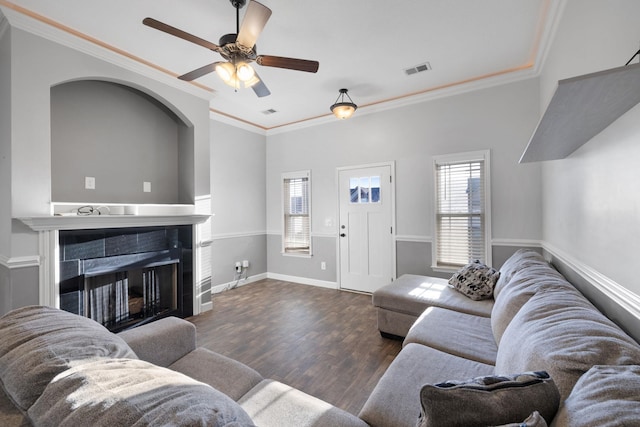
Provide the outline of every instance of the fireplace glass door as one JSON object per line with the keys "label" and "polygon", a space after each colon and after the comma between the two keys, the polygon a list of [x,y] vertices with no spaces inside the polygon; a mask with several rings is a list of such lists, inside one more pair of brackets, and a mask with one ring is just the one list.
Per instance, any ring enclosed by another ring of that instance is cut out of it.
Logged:
{"label": "fireplace glass door", "polygon": [[158,316],[177,310],[178,306],[178,293],[177,262],[159,266],[133,269],[124,271],[93,276],[85,276],[83,293],[85,300],[83,305],[85,309],[84,315],[111,329],[119,329],[126,328],[129,323],[135,323],[142,319]]}

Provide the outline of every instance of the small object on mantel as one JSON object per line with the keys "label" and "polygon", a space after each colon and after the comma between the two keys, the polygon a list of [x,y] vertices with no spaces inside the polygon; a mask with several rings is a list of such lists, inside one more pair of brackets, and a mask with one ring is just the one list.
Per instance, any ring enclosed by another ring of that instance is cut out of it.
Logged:
{"label": "small object on mantel", "polygon": [[558,86],[544,114],[532,136],[520,160],[521,163],[561,159],[566,157],[591,139],[640,102],[640,63],[558,81]]}

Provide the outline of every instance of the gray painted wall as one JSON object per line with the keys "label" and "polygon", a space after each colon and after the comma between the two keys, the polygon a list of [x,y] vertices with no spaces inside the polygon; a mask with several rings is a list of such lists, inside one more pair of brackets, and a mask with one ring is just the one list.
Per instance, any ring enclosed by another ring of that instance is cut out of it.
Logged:
{"label": "gray painted wall", "polygon": [[212,270],[212,284],[213,286],[235,282],[239,278],[235,273],[234,265],[236,261],[248,260],[250,264],[246,274],[248,278],[258,275],[264,275],[267,271],[266,246],[266,236],[262,234],[258,235],[217,239],[213,241],[212,248],[212,258],[214,262]]}
{"label": "gray painted wall", "polygon": [[[433,183],[432,160],[434,155],[486,149],[491,149],[492,217],[493,238],[520,241],[539,241],[542,233],[541,215],[540,164],[518,165],[518,160],[536,124],[539,113],[537,78],[523,81],[433,100],[401,108],[365,115],[356,115],[351,119],[268,136],[266,159],[267,202],[266,210],[269,245],[268,265],[270,272],[292,276],[317,277],[314,262],[321,256],[330,262],[335,259],[335,238],[330,253],[320,253],[314,248],[314,260],[306,262],[281,255],[280,248],[271,237],[279,235],[281,227],[280,177],[282,172],[310,169],[312,174],[312,236],[337,236],[337,222],[336,167],[395,161],[396,179],[396,233],[400,240],[430,240],[433,235]],[[424,270],[426,261],[414,253],[413,258],[398,260],[398,273]],[[403,253],[405,243],[398,245]]]}
{"label": "gray painted wall", "polygon": [[[0,204],[0,259],[10,257],[11,223],[11,204],[6,201],[11,200],[11,96],[11,31],[7,23],[0,13],[0,200],[3,200]],[[0,297],[2,297],[2,282],[0,278]]]}
{"label": "gray painted wall", "polygon": [[265,222],[265,158],[266,148],[264,136],[211,120],[210,122],[212,211],[215,215],[212,220],[213,247],[212,252],[212,286],[224,284],[234,280],[234,262],[245,260],[250,261],[249,276],[267,273]]}
{"label": "gray painted wall", "polygon": [[[193,150],[185,147],[193,145],[193,141],[179,140],[188,133],[179,130],[184,126],[175,115],[158,102],[139,91],[116,83],[92,80],[68,82],[51,88],[51,126],[52,200],[56,202],[127,203],[193,203],[192,194],[193,180],[190,174],[183,175],[179,168],[181,158],[185,157],[184,164],[193,164]],[[85,189],[85,179],[88,175],[96,179],[95,190]],[[151,192],[143,192],[143,181],[151,182]],[[183,149],[191,152],[191,158],[179,154]],[[180,189],[187,189],[186,194],[181,194]]]}
{"label": "gray painted wall", "polygon": [[[210,164],[208,100],[170,86],[158,80],[134,72],[85,53],[58,44],[15,27],[10,27],[0,38],[0,92],[5,93],[9,87],[12,92],[8,102],[4,95],[0,101],[0,138],[2,158],[2,177],[10,176],[8,180],[2,179],[0,194],[4,202],[0,208],[0,266],[10,270],[0,275],[0,298],[9,295],[12,309],[21,305],[38,303],[38,268],[31,266],[39,258],[38,235],[13,218],[27,216],[50,215],[52,179],[51,156],[51,87],[69,81],[91,79],[119,82],[140,90],[161,101],[193,129],[193,166],[189,172],[194,196],[208,196],[210,192],[209,168]],[[42,63],[47,64],[46,73],[42,69]],[[13,292],[20,288],[19,294]]]}
{"label": "gray painted wall", "polygon": [[[549,245],[602,274],[633,293],[640,296],[640,285],[634,268],[640,248],[640,194],[637,185],[640,180],[638,161],[640,157],[640,105],[630,111],[566,159],[547,162],[543,164],[543,238]],[[621,66],[637,51],[640,34],[637,18],[640,14],[640,2],[633,0],[600,1],[594,0],[568,0],[541,76],[542,107],[547,105],[555,89],[557,80]]]}

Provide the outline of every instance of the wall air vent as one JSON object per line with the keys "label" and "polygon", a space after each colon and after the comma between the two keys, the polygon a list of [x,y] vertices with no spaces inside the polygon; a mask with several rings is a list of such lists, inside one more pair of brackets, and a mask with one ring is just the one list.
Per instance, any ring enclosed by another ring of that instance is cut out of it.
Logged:
{"label": "wall air vent", "polygon": [[425,62],[425,63],[418,65],[415,66],[404,70],[406,74],[407,75],[412,75],[416,74],[420,72],[431,70],[432,68],[429,62]]}
{"label": "wall air vent", "polygon": [[265,115],[269,115],[273,114],[277,112],[278,111],[272,108],[271,108],[263,111],[261,112]]}

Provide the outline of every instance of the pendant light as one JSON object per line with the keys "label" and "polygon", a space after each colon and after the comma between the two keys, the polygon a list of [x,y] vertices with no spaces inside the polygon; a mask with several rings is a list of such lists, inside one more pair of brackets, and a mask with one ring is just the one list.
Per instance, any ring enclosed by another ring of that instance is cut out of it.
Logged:
{"label": "pendant light", "polygon": [[[331,105],[330,109],[335,116],[340,119],[348,119],[353,115],[357,108],[357,106],[352,100],[348,94],[348,89],[339,89],[339,93],[338,97],[333,105]],[[349,102],[345,102],[345,96],[347,97]]]}

